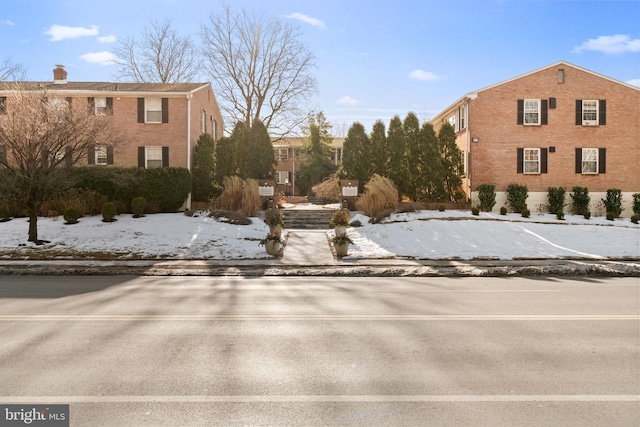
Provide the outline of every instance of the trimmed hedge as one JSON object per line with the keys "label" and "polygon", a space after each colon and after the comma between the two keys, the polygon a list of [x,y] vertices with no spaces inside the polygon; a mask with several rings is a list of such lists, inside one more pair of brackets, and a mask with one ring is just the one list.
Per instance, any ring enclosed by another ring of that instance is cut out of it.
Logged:
{"label": "trimmed hedge", "polygon": [[154,203],[164,212],[177,212],[186,200],[191,188],[191,176],[187,168],[159,168],[145,169],[141,168],[93,167],[79,167],[72,169],[76,183],[73,187],[93,190],[103,195],[109,200],[129,209],[132,201],[136,197],[144,197],[148,205]]}

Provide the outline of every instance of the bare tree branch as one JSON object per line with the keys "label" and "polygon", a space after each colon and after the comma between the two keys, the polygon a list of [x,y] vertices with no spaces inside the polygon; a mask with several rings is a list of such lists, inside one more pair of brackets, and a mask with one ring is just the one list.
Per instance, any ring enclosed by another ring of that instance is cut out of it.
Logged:
{"label": "bare tree branch", "polygon": [[0,148],[2,152],[0,156],[0,193],[5,197],[18,202],[28,209],[30,218],[29,229],[29,241],[37,241],[37,216],[43,203],[70,185],[68,167],[87,157],[88,147],[92,145],[117,145],[123,138],[120,132],[114,127],[111,116],[94,115],[89,112],[86,104],[69,102],[64,98],[59,98],[43,90],[24,90],[16,83],[11,93],[6,99],[6,113],[0,116]]}
{"label": "bare tree branch", "polygon": [[133,37],[124,38],[112,51],[117,57],[116,62],[118,66],[117,79],[127,81],[150,83],[166,83],[189,82],[193,81],[200,71],[200,60],[198,48],[189,36],[179,37],[172,28],[172,23],[169,19],[161,23],[153,21],[150,27],[145,27],[140,42]]}
{"label": "bare tree branch", "polygon": [[275,18],[269,19],[262,15],[244,10],[234,15],[227,5],[222,13],[210,16],[208,25],[201,26],[202,49],[208,73],[212,80],[221,109],[230,129],[240,120],[250,126],[255,121],[261,121],[273,136],[283,136],[306,121],[307,116],[302,107],[316,90],[316,80],[311,74],[315,58],[302,41],[299,29]]}
{"label": "bare tree branch", "polygon": [[24,80],[26,72],[22,64],[13,63],[10,58],[5,58],[0,65],[0,81],[17,81]]}

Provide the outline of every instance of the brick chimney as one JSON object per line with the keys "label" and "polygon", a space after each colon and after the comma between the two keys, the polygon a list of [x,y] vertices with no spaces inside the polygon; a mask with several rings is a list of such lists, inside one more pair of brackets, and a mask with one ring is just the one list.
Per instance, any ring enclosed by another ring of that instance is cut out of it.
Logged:
{"label": "brick chimney", "polygon": [[54,75],[54,84],[66,84],[67,82],[67,73],[65,70],[63,65],[56,65],[56,67],[53,71]]}

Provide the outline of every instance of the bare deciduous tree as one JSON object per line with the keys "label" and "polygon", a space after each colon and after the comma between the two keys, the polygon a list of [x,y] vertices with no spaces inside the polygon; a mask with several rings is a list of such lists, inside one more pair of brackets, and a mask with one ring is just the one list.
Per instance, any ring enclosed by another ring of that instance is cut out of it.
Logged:
{"label": "bare deciduous tree", "polygon": [[23,66],[21,64],[13,63],[10,58],[5,58],[0,65],[0,81],[14,81],[23,80],[25,75],[25,71]]}
{"label": "bare deciduous tree", "polygon": [[110,115],[92,115],[86,104],[69,102],[66,98],[58,98],[43,90],[23,90],[16,84],[10,95],[6,97],[5,114],[0,114],[0,195],[7,199],[17,202],[29,212],[29,228],[28,241],[38,242],[37,217],[43,203],[66,189],[73,183],[68,168],[82,159],[86,161],[89,145],[115,145],[121,140],[119,132],[114,128]]}
{"label": "bare deciduous tree", "polygon": [[210,15],[208,26],[202,24],[201,33],[203,54],[208,65],[206,70],[212,79],[220,107],[227,119],[226,123],[232,128],[237,122],[244,122],[249,128],[255,121],[261,121],[267,128],[272,136],[282,136],[306,121],[307,116],[303,111],[302,106],[316,90],[316,82],[311,73],[314,63],[314,57],[301,40],[299,29],[276,18],[268,18],[261,14],[244,10],[235,16],[227,5],[221,13]]}
{"label": "bare deciduous tree", "polygon": [[118,67],[117,78],[122,80],[149,83],[166,83],[189,82],[193,81],[200,71],[199,49],[189,36],[180,37],[172,28],[172,23],[169,19],[161,23],[153,21],[150,27],[145,27],[140,42],[133,37],[129,37],[119,42],[112,52],[117,56],[116,62]]}

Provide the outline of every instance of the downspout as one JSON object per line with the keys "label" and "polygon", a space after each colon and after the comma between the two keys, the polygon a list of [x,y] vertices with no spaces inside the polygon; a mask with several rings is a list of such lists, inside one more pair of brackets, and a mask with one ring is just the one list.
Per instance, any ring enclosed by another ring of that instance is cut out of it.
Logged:
{"label": "downspout", "polygon": [[470,157],[471,159],[470,146],[470,133],[471,135],[469,116],[469,104],[467,99],[465,97],[465,106],[464,111],[466,116],[465,121],[467,130],[466,135],[466,153],[464,161],[466,165],[467,179],[467,193],[469,197],[469,201],[471,201],[471,164]]}
{"label": "downspout", "polygon": [[[187,169],[191,175],[191,146],[190,142],[191,126],[191,103],[193,95],[191,92],[187,96]],[[192,195],[190,190],[187,198],[186,207],[187,211],[191,209]]]}

